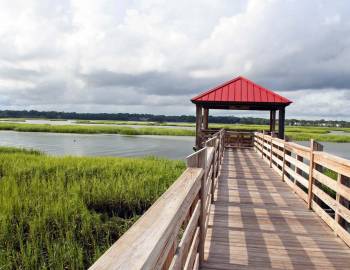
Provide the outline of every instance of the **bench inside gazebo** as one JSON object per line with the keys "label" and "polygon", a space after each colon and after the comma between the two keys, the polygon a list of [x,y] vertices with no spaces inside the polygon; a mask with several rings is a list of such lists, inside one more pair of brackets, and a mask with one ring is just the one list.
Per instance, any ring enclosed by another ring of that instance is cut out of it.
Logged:
{"label": "bench inside gazebo", "polygon": [[[228,110],[245,110],[270,111],[270,127],[269,132],[273,134],[276,132],[276,112],[279,111],[278,126],[278,138],[284,139],[285,123],[285,108],[292,103],[290,100],[241,76],[240,76],[202,93],[192,99],[191,101],[196,104],[196,144],[195,148],[199,149],[203,147],[203,143],[213,134],[219,130],[209,129],[209,110],[213,109]],[[244,133],[242,133],[242,140],[244,143]]]}

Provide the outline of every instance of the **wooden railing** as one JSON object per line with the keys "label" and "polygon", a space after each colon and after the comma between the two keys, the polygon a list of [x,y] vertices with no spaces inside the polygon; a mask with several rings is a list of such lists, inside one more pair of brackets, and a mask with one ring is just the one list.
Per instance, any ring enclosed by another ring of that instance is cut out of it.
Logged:
{"label": "wooden railing", "polygon": [[272,137],[268,135],[260,133],[255,133],[254,140],[254,146],[264,160],[268,162],[272,168],[281,175],[281,180],[286,182],[307,204],[309,208],[315,211],[334,231],[346,244],[350,246],[350,161],[338,157],[324,152],[323,153],[321,145],[311,140],[310,147],[303,146]]}
{"label": "wooden railing", "polygon": [[230,147],[235,147],[239,148],[248,147],[253,147],[254,139],[254,133],[252,132],[238,131],[240,132],[234,131],[225,131],[225,146]]}
{"label": "wooden railing", "polygon": [[[260,133],[229,132],[221,129],[206,140],[202,149],[187,157],[187,168],[184,172],[174,183],[122,237],[115,243],[92,265],[90,269],[198,269],[204,257],[204,245],[209,219],[209,215],[219,177],[225,147],[246,147],[253,146],[263,159],[268,162],[270,166],[281,175],[281,181],[285,181],[308,205],[310,209],[314,210],[334,231],[342,240],[350,246],[350,161],[322,152],[322,146],[314,141],[307,147],[275,138],[269,135]],[[240,143],[236,143],[239,137]]]}
{"label": "wooden railing", "polygon": [[209,213],[218,179],[224,148],[224,130],[220,130],[207,141],[204,148],[187,157],[187,169],[174,183],[149,209],[116,243],[114,243],[89,269],[197,269],[204,257],[204,244],[209,218]]}
{"label": "wooden railing", "polygon": [[[225,146],[232,147],[251,147],[253,146],[254,138],[254,132],[250,131],[241,131],[229,130],[225,130]],[[210,139],[213,135],[214,134],[215,134],[220,130],[214,129],[202,129],[199,135],[200,147],[203,147],[208,139]]]}

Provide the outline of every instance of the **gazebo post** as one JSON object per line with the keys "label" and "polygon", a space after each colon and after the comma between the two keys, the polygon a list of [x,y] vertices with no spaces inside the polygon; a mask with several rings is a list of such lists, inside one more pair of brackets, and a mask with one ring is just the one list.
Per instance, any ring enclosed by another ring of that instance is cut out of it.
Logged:
{"label": "gazebo post", "polygon": [[203,117],[204,115],[203,122],[203,127],[204,129],[208,129],[208,124],[209,110],[208,108],[204,108],[204,113]]}
{"label": "gazebo post", "polygon": [[202,122],[202,107],[198,105],[196,105],[196,149],[199,149],[200,145],[200,133]]}
{"label": "gazebo post", "polygon": [[284,139],[285,127],[285,109],[284,107],[279,109],[279,127],[278,136],[280,139]]}
{"label": "gazebo post", "polygon": [[274,132],[275,131],[276,119],[276,110],[271,110],[270,113],[270,132]]}

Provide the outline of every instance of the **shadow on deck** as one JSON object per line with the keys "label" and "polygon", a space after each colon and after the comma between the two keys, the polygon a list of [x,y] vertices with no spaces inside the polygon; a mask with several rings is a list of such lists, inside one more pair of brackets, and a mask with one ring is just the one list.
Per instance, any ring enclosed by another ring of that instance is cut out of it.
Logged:
{"label": "shadow on deck", "polygon": [[227,148],[224,155],[224,159],[213,204],[211,208],[208,229],[205,244],[205,255],[202,269],[350,269],[350,250],[313,211],[307,209],[304,202],[294,193],[287,184],[281,181],[281,177],[268,166],[252,148],[240,149]]}

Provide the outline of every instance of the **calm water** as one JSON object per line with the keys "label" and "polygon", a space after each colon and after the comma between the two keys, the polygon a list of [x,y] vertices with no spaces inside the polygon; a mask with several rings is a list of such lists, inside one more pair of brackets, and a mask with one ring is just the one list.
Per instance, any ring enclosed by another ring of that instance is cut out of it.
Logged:
{"label": "calm water", "polygon": [[340,131],[330,131],[330,135],[331,134],[337,135],[350,136],[350,132]]}
{"label": "calm water", "polygon": [[[0,131],[0,145],[5,146],[12,146],[38,149],[48,154],[55,155],[93,156],[122,156],[126,157],[143,156],[151,155],[165,157],[173,159],[183,159],[188,155],[192,153],[192,148],[194,144],[194,137],[166,136],[132,136],[118,135],[96,134],[92,135],[84,134],[71,134],[49,133],[26,132]],[[338,143],[322,142],[325,151],[350,160],[350,143]],[[297,142],[308,147],[309,142]]]}
{"label": "calm water", "polygon": [[[336,155],[343,158],[348,159],[350,160],[350,143],[340,143],[324,142],[320,142],[324,147],[323,151],[332,154]],[[308,141],[299,141],[295,143],[297,143],[306,146],[310,146],[310,142]]]}
{"label": "calm water", "polygon": [[194,137],[164,136],[133,136],[98,134],[94,135],[76,134],[42,133],[30,132],[0,131],[0,146],[12,146],[38,149],[48,154],[55,155],[93,156],[117,156],[128,157],[154,155],[155,156],[166,157],[172,159],[183,159],[188,155],[192,153],[192,148],[194,144]]}

